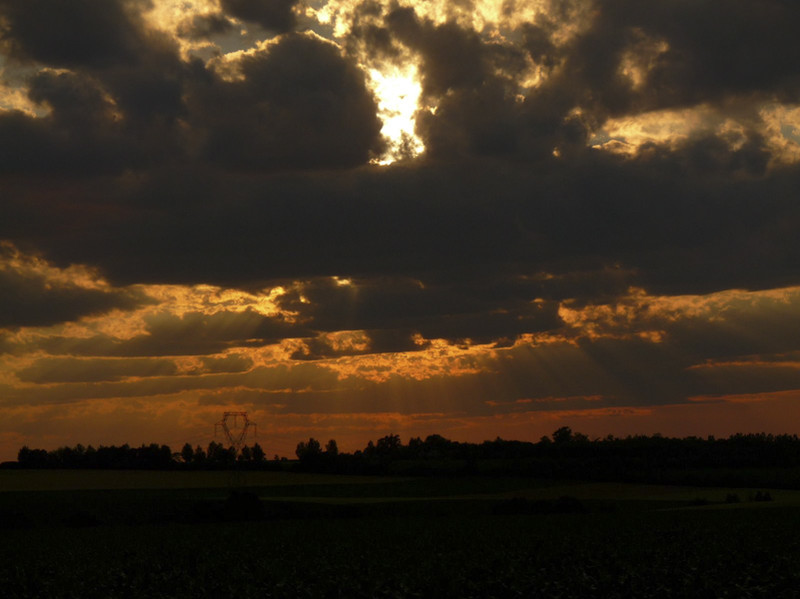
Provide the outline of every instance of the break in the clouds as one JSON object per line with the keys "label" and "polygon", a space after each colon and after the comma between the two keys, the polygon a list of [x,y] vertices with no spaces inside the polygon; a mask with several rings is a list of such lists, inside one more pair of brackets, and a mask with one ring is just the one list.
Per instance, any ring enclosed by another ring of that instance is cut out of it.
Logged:
{"label": "break in the clouds", "polygon": [[[797,3],[784,0],[657,0],[378,1],[352,0],[0,0],[0,413],[4,414],[0,443],[7,454],[18,443],[77,442],[80,418],[112,425],[122,441],[150,440],[155,418],[165,418],[186,437],[201,437],[223,407],[235,405],[259,415],[261,429],[291,446],[291,436],[328,435],[356,444],[382,432],[451,433],[462,438],[539,435],[574,418],[600,433],[643,429],[679,434],[685,431],[721,433],[789,421],[797,412],[788,398],[800,395],[800,240],[800,93]],[[742,405],[762,406],[765,419],[742,415]]]}

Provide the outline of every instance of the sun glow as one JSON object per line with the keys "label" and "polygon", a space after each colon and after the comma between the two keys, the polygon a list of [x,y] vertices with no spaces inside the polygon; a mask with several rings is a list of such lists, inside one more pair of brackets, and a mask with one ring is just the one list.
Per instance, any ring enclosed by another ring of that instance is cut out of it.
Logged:
{"label": "sun glow", "polygon": [[410,64],[402,67],[392,67],[388,72],[382,72],[376,69],[369,69],[369,78],[379,104],[379,116],[383,123],[382,134],[387,140],[387,151],[383,156],[373,161],[374,164],[387,165],[405,158],[411,158],[424,152],[425,148],[422,141],[415,133],[415,117],[421,93],[421,86],[418,79],[417,65]]}

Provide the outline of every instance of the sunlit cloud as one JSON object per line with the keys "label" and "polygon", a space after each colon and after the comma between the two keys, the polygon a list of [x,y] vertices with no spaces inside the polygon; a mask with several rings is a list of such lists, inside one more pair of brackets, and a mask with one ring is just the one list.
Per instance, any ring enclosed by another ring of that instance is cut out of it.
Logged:
{"label": "sunlit cloud", "polygon": [[[452,2],[445,0],[420,0],[416,2],[394,2],[383,0],[374,4],[374,8],[368,12],[359,10],[363,3],[358,0],[314,0],[308,3],[305,14],[316,19],[319,23],[332,26],[333,35],[341,38],[351,32],[351,21],[354,15],[358,15],[360,19],[385,14],[397,7],[412,7],[419,18],[426,19],[437,25],[450,22],[482,32],[490,33],[502,30],[513,30],[522,24],[533,22],[540,14],[546,14],[552,3],[548,0],[529,0],[508,2],[508,0],[477,0],[468,3]],[[568,27],[572,30],[577,30],[585,12],[577,4],[568,8],[562,4],[562,10],[566,8],[571,18],[564,21],[572,21]]]}
{"label": "sunlit cloud", "polygon": [[31,101],[25,88],[17,86],[4,85],[2,81],[2,72],[0,69],[0,112],[7,111],[20,111],[30,116],[36,117],[41,116],[46,113],[42,108]]}
{"label": "sunlit cloud", "polygon": [[559,313],[565,323],[581,335],[590,338],[611,337],[619,335],[645,338],[655,342],[663,341],[667,334],[666,327],[682,321],[698,321],[725,326],[728,317],[749,314],[756,318],[763,313],[769,314],[779,310],[800,310],[800,287],[759,291],[729,290],[705,295],[653,296],[638,288],[631,288],[626,296],[610,304],[594,304],[583,306],[574,306],[572,301],[564,301],[559,309]]}
{"label": "sunlit cloud", "polygon": [[102,278],[97,270],[85,265],[71,265],[66,268],[59,268],[37,255],[24,253],[9,242],[0,241],[0,268],[7,272],[15,272],[26,278],[39,277],[46,281],[47,287],[64,285],[83,288],[89,290],[105,290],[110,289],[109,283]]}
{"label": "sunlit cloud", "polygon": [[620,61],[621,74],[629,80],[633,89],[638,92],[644,87],[649,73],[655,66],[660,56],[668,50],[669,46],[665,39],[650,39],[640,30],[632,32],[638,38],[636,43],[630,45],[623,54]]}
{"label": "sunlit cloud", "polygon": [[795,104],[789,105],[776,103],[764,105],[758,113],[763,121],[765,130],[773,161],[778,164],[795,164],[800,162],[800,105]]}
{"label": "sunlit cloud", "polygon": [[158,0],[151,3],[149,9],[142,14],[148,25],[171,37],[179,46],[183,57],[187,58],[204,50],[212,50],[213,55],[214,44],[207,40],[197,39],[192,39],[179,35],[182,28],[194,18],[217,14],[221,11],[219,0]]}
{"label": "sunlit cloud", "polygon": [[[711,106],[701,106],[679,110],[662,110],[610,119],[603,125],[603,132],[611,139],[622,143],[628,153],[636,153],[642,145],[648,143],[673,144],[688,139],[690,135],[698,133],[724,129],[734,124],[717,113]],[[623,148],[618,145],[614,148]]]}
{"label": "sunlit cloud", "polygon": [[725,142],[732,151],[740,150],[748,140],[748,134],[755,129],[765,135],[773,165],[792,164],[800,160],[800,111],[797,107],[778,104],[765,104],[758,110],[758,117],[754,120],[752,115],[746,120],[738,121],[710,106],[704,105],[678,110],[662,110],[609,119],[591,142],[595,147],[616,153],[632,155],[639,153],[646,144],[661,144],[673,148],[693,137],[712,135]]}
{"label": "sunlit cloud", "polygon": [[172,32],[176,31],[179,25],[189,16],[219,12],[220,6],[219,0],[158,0],[151,3],[149,10],[144,12],[144,16],[152,25],[165,31]]}
{"label": "sunlit cloud", "polygon": [[375,354],[339,359],[328,363],[328,367],[338,374],[341,379],[361,380],[376,383],[383,383],[395,379],[406,379],[420,381],[442,376],[455,377],[478,373],[482,370],[476,361],[492,352],[492,346],[470,346],[456,345],[443,340],[426,340],[419,337],[415,340],[419,346],[426,348],[413,352]]}

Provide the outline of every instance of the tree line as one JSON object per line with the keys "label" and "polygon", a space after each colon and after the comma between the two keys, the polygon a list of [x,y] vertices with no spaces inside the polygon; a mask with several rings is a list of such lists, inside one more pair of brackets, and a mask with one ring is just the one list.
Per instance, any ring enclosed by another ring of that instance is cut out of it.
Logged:
{"label": "tree line", "polygon": [[135,447],[125,444],[121,446],[100,446],[96,448],[79,444],[74,447],[61,447],[55,450],[33,449],[24,446],[18,451],[17,461],[18,467],[37,469],[43,468],[127,469],[225,469],[237,466],[257,466],[266,464],[267,460],[264,451],[258,443],[251,446],[243,446],[240,451],[213,441],[204,449],[198,445],[194,447],[186,443],[179,452],[175,452],[167,445],[152,444]]}
{"label": "tree line", "polygon": [[260,444],[244,446],[238,451],[213,441],[205,448],[186,444],[176,453],[167,445],[150,444],[140,446],[63,447],[49,451],[24,447],[19,450],[17,464],[21,468],[183,469],[274,469],[316,472],[362,474],[511,474],[553,477],[697,484],[712,483],[716,480],[709,472],[724,472],[727,482],[746,484],[754,469],[768,470],[784,478],[773,481],[777,486],[800,485],[800,469],[796,480],[786,481],[788,469],[800,466],[800,439],[797,435],[737,434],[726,438],[704,437],[667,438],[657,434],[592,439],[565,426],[535,442],[497,439],[478,443],[452,441],[439,435],[411,438],[405,445],[397,434],[391,434],[369,442],[364,449],[349,453],[339,451],[337,442],[332,438],[324,444],[312,437],[296,446],[296,460],[275,457],[269,460]]}
{"label": "tree line", "polygon": [[[669,438],[658,434],[593,439],[562,426],[550,436],[543,437],[537,442],[497,439],[480,443],[456,442],[435,434],[423,439],[414,436],[404,445],[398,435],[388,435],[351,454],[342,454],[336,450],[336,442],[332,439],[324,448],[313,438],[297,445],[298,468],[310,471],[388,473],[400,474],[453,473],[516,474],[552,477],[642,481],[705,483],[709,471],[739,471],[741,482],[750,474],[744,471],[759,469],[786,469],[800,466],[800,438],[796,435],[775,435],[764,433],[736,434],[726,438],[702,437]],[[796,481],[800,487],[800,469]]]}

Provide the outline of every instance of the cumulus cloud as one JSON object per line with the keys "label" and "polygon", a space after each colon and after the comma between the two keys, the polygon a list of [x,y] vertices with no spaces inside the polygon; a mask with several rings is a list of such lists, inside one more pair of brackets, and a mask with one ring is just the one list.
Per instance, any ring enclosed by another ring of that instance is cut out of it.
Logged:
{"label": "cumulus cloud", "polygon": [[[289,34],[261,50],[244,54],[227,65],[238,73],[231,80],[198,59],[181,60],[178,43],[145,22],[138,13],[139,3],[84,0],[69,6],[48,0],[29,3],[4,3],[0,5],[8,56],[26,65],[34,61],[47,68],[30,77],[27,93],[31,100],[51,112],[44,118],[15,112],[0,114],[0,131],[5,132],[0,150],[7,172],[34,171],[95,174],[147,168],[156,163],[196,163],[197,159],[233,168],[272,170],[283,168],[349,167],[362,164],[383,150],[376,102],[365,86],[364,73],[332,43],[310,34]],[[257,16],[264,9],[261,21],[268,22],[274,3],[231,2],[233,14]],[[188,35],[201,35],[201,29],[223,32],[227,22],[212,15],[197,15]],[[38,15],[47,14],[42,28]]]}
{"label": "cumulus cloud", "polygon": [[[373,154],[381,153],[382,144],[375,100],[366,87],[364,74],[350,61],[344,58],[336,46],[316,36],[303,34],[287,34],[263,50],[242,56],[237,62],[238,77],[231,82],[213,78],[199,83],[192,101],[195,123],[203,139],[199,151],[213,163],[239,168],[266,170],[289,168],[350,167],[366,163]],[[226,110],[227,106],[235,106],[237,110]]]}

